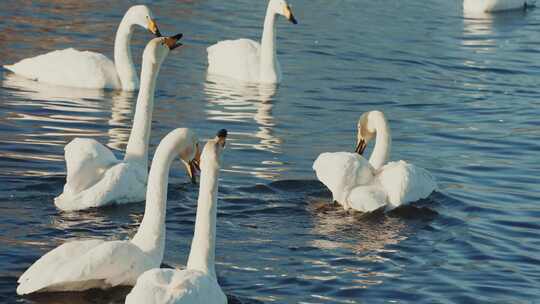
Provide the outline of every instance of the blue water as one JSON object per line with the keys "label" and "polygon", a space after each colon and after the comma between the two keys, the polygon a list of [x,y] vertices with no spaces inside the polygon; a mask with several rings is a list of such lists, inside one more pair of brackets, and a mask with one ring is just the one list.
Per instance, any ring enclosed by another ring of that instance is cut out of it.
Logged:
{"label": "blue water", "polygon": [[[217,274],[230,303],[537,303],[540,298],[540,109],[540,10],[520,11],[473,18],[463,15],[459,1],[390,0],[358,1],[290,0],[299,23],[295,26],[279,18],[278,51],[284,78],[280,87],[246,87],[206,76],[206,47],[220,40],[243,37],[259,39],[266,2],[246,0],[148,1],[164,33],[184,32],[185,47],[171,53],[159,75],[152,134],[152,154],[159,140],[174,127],[192,127],[204,140],[223,127],[230,131],[221,180],[217,248]],[[93,137],[113,149],[120,158],[127,143],[136,96],[128,93],[60,88],[27,81],[0,69],[0,303],[121,303],[129,289],[19,297],[15,294],[16,279],[28,266],[47,251],[67,241],[82,238],[123,239],[135,234],[145,206],[136,204],[75,213],[60,213],[51,202],[65,184],[64,145],[76,137]],[[362,112],[374,109],[385,111],[393,132],[392,160],[403,159],[428,169],[437,179],[440,190],[414,206],[386,214],[348,213],[331,204],[331,195],[316,179],[310,165],[321,151],[351,151],[354,147],[356,121]],[[130,1],[54,1],[4,1],[0,6],[0,65],[68,46],[100,52],[112,57],[114,32]],[[185,265],[192,234],[196,203],[196,187],[189,183],[179,162],[171,169],[167,217],[167,245],[164,263],[171,266]],[[137,29],[133,46],[135,62],[140,62],[142,50],[151,35]]]}

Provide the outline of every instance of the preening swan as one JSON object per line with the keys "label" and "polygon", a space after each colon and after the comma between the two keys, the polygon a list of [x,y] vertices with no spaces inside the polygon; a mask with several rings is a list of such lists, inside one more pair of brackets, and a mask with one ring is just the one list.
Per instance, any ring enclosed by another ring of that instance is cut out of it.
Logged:
{"label": "preening swan", "polygon": [[[143,54],[141,77],[141,88],[138,95],[134,120],[124,159],[119,161],[109,149],[95,140],[91,139],[76,138],[65,147],[65,156],[67,172],[66,182],[63,193],[55,198],[54,204],[61,210],[79,210],[94,207],[98,207],[114,203],[121,203],[136,202],[144,200],[147,180],[148,160],[148,146],[150,137],[155,87],[158,74],[162,63],[170,51],[180,45],[179,40],[183,35],[179,34],[175,36],[155,38],[148,43]],[[182,157],[191,177],[195,178],[192,171],[196,168],[196,161],[189,162],[188,158]]]}
{"label": "preening swan", "polygon": [[534,6],[537,0],[463,0],[463,8],[465,12],[470,13],[481,13],[494,12],[508,10],[522,9],[530,6]]}
{"label": "preening swan", "polygon": [[22,274],[18,280],[17,294],[22,295],[37,292],[62,291],[80,291],[95,288],[104,289],[121,285],[134,285],[138,277],[147,270],[159,267],[163,258],[165,242],[165,219],[169,169],[174,158],[179,155],[184,155],[190,158],[195,158],[195,150],[196,136],[189,129],[176,129],[168,134],[160,143],[154,156],[149,176],[149,182],[146,194],[146,205],[143,219],[136,234],[132,240],[122,241],[87,240],[70,242],[63,244],[44,255]]}
{"label": "preening swan", "polygon": [[267,9],[261,41],[261,43],[248,39],[228,40],[219,42],[207,48],[208,56],[208,73],[218,75],[225,76],[239,80],[248,82],[271,83],[279,83],[281,79],[281,69],[276,54],[276,30],[275,23],[276,15],[282,15],[295,25],[297,22],[288,3],[284,0],[270,0]]}
{"label": "preening swan", "polygon": [[139,89],[139,82],[130,49],[130,40],[136,24],[145,28],[158,37],[161,36],[153,16],[148,7],[144,5],[131,6],[124,16],[117,30],[114,47],[114,63],[102,54],[89,51],[81,51],[71,48],[51,52],[22,60],[12,65],[4,65],[5,68],[17,74],[34,80],[57,85],[95,89],[120,89],[130,91]]}
{"label": "preening swan", "polygon": [[[427,170],[401,160],[396,162],[388,162],[391,146],[391,137],[389,125],[383,113],[379,111],[372,111],[363,114],[360,118],[358,124],[357,145],[355,153],[340,152],[334,153],[321,153],[312,166],[319,180],[331,190],[334,199],[346,209],[350,208],[365,212],[369,212],[384,206],[388,210],[428,197],[437,187],[433,178]],[[368,144],[375,137],[376,142],[372,153],[368,161],[361,156]]]}
{"label": "preening swan", "polygon": [[221,157],[227,134],[227,130],[221,130],[214,139],[210,140],[204,147],[201,158],[201,168],[200,185],[196,218],[194,235],[188,260],[186,270],[168,269],[153,269],[146,272],[139,277],[135,286],[126,299],[126,303],[131,304],[199,304],[203,303],[214,304],[227,303],[227,299],[218,284],[215,269],[215,249],[217,206],[217,195]]}

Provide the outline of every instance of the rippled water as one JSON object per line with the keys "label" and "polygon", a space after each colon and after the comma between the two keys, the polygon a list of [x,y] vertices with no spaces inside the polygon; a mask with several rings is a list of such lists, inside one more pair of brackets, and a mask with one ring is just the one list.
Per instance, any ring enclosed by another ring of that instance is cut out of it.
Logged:
{"label": "rippled water", "polygon": [[[459,1],[385,0],[291,1],[300,25],[293,26],[280,19],[278,26],[278,52],[284,76],[280,87],[247,86],[206,76],[206,46],[222,39],[242,37],[259,38],[266,1],[208,1],[163,1],[150,4],[164,33],[182,32],[185,36],[185,47],[169,56],[159,78],[152,134],[152,152],[162,136],[175,127],[191,127],[203,138],[208,138],[222,127],[230,130],[220,190],[217,257],[217,272],[222,286],[232,303],[535,303],[540,297],[540,121],[540,10],[507,13],[491,16],[463,16]],[[129,288],[70,294],[52,294],[22,298],[15,295],[16,278],[38,257],[61,243],[78,238],[122,239],[133,235],[142,217],[142,203],[75,213],[60,213],[53,207],[53,197],[61,192],[65,177],[63,146],[76,136],[96,138],[122,156],[127,141],[136,96],[128,93],[79,90],[47,86],[22,79],[0,70],[0,198],[0,303],[121,303]],[[390,121],[394,139],[392,159],[404,159],[430,170],[437,179],[441,190],[417,205],[387,214],[352,214],[332,205],[329,192],[317,182],[310,166],[321,151],[353,150],[355,122],[362,112],[373,109],[384,110]],[[116,27],[129,1],[72,1],[4,1],[0,10],[0,64],[69,46],[103,52],[111,58]],[[196,192],[177,162],[173,169],[168,201],[167,244],[164,263],[173,266],[185,264],[193,230]],[[141,52],[150,35],[138,29],[134,37],[134,61],[140,62]]]}

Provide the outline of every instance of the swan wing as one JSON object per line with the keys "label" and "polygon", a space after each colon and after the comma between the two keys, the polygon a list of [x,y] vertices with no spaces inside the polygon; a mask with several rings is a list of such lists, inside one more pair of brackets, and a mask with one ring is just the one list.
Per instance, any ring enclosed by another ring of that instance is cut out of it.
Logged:
{"label": "swan wing", "polygon": [[60,210],[69,211],[80,210],[114,204],[130,203],[144,201],[146,196],[147,172],[143,165],[139,163],[133,163],[121,162],[106,170],[101,179],[91,187],[79,193],[72,195],[67,195],[63,194],[55,199],[55,204]]}
{"label": "swan wing", "polygon": [[145,271],[159,265],[159,261],[153,261],[149,258],[136,246],[128,241],[107,241],[94,240],[90,241],[79,241],[67,243],[58,247],[41,258],[24,273],[19,280],[17,291],[19,295],[42,291],[79,291],[94,288],[107,288],[120,285],[133,285],[136,281],[137,277]]}
{"label": "swan wing", "polygon": [[131,291],[126,298],[126,304],[180,304],[191,304],[202,303],[223,304],[227,303],[227,298],[214,278],[202,272],[193,270],[161,269],[153,269],[146,272],[139,277],[134,288]]}
{"label": "swan wing", "polygon": [[5,65],[4,68],[24,77],[38,81],[56,85],[94,89],[108,88],[115,89],[120,89],[121,85],[119,81],[114,63],[105,56],[99,53],[88,51],[81,51],[71,48],[54,51],[33,57],[24,59],[12,65]]}
{"label": "swan wing", "polygon": [[318,156],[313,165],[317,177],[332,193],[333,199],[343,205],[347,210],[349,207],[347,199],[351,190],[356,186],[368,184],[374,179],[374,171],[372,167],[366,159],[356,153],[339,152],[333,153],[323,153]]}
{"label": "swan wing", "polygon": [[41,289],[46,283],[49,277],[53,274],[67,262],[79,256],[81,256],[104,242],[103,240],[83,240],[79,241],[74,241],[63,244],[45,254],[33,264],[19,277],[18,281],[19,285],[17,289],[17,294],[26,294]]}
{"label": "swan wing", "polygon": [[260,45],[258,42],[248,39],[238,39],[236,40],[229,40],[221,41],[207,48],[208,58],[208,72],[211,74],[224,76],[243,81],[259,81],[260,51]]}
{"label": "swan wing", "polygon": [[76,138],[65,146],[65,156],[67,176],[64,188],[64,192],[73,193],[78,193],[90,187],[100,180],[108,168],[119,162],[111,151],[106,147],[95,140],[84,138]]}
{"label": "swan wing", "polygon": [[395,162],[390,162],[380,169],[376,176],[376,178],[381,185],[385,190],[390,204],[389,209],[392,209],[401,205],[411,203],[428,197],[432,192],[436,190],[437,186],[435,181],[431,174],[426,170],[404,161],[399,161]]}

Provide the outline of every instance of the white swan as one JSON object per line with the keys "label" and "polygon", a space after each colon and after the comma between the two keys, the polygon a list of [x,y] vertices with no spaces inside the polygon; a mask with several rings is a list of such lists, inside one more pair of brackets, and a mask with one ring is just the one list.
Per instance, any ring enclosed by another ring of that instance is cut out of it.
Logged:
{"label": "white swan", "polygon": [[[323,153],[314,162],[313,167],[319,180],[329,188],[333,195],[333,199],[339,203],[346,209],[350,208],[365,212],[369,212],[384,206],[387,211],[402,205],[420,200],[429,196],[437,187],[435,180],[427,170],[413,165],[402,160],[395,162],[386,163],[389,157],[391,146],[391,140],[390,129],[383,113],[379,111],[372,111],[363,114],[360,118],[358,124],[358,137],[356,153],[339,152],[335,153]],[[368,162],[361,156],[370,140],[376,138],[375,146]]]}
{"label": "white swan", "polygon": [[22,60],[12,65],[4,65],[4,68],[27,78],[56,85],[96,89],[119,89],[130,91],[139,89],[139,82],[130,49],[130,40],[136,24],[147,29],[158,37],[161,35],[151,12],[145,5],[137,5],[131,7],[124,16],[117,30],[114,47],[114,63],[102,54],[89,51],[81,51],[71,48],[51,52]]}
{"label": "white swan", "polygon": [[153,269],[146,272],[139,277],[134,287],[126,299],[127,304],[189,304],[198,304],[202,303],[213,304],[227,303],[227,298],[218,284],[215,269],[215,249],[217,206],[217,192],[222,151],[224,147],[227,134],[226,130],[221,130],[214,139],[210,140],[204,147],[201,158],[201,168],[200,185],[194,235],[186,270],[170,269]]}
{"label": "white swan", "polygon": [[225,76],[239,80],[248,82],[271,83],[279,83],[281,79],[281,69],[276,54],[276,35],[275,20],[277,14],[285,16],[290,21],[294,24],[298,24],[290,7],[285,0],[270,0],[267,9],[261,41],[261,43],[248,39],[228,40],[219,42],[207,48],[208,56],[208,73],[218,75]]}
{"label": "white swan", "polygon": [[163,258],[165,242],[165,219],[169,169],[174,158],[178,155],[186,154],[190,159],[194,157],[196,137],[189,129],[176,129],[168,134],[160,143],[155,154],[149,176],[149,183],[146,196],[147,200],[143,219],[136,234],[132,240],[120,241],[88,240],[70,242],[63,244],[44,255],[24,272],[18,280],[17,294],[22,295],[37,292],[62,291],[80,291],[95,288],[104,289],[121,285],[134,285],[139,275],[150,269],[159,267]]}
{"label": "white swan", "polygon": [[472,13],[482,13],[495,12],[509,10],[521,9],[525,8],[529,6],[534,6],[537,0],[463,0],[463,8],[465,12]]}
{"label": "white swan", "polygon": [[[144,200],[147,180],[148,160],[148,149],[151,127],[155,86],[160,67],[170,50],[178,47],[181,34],[171,37],[155,38],[148,43],[143,54],[141,78],[141,88],[138,95],[134,120],[124,159],[119,161],[108,148],[93,139],[77,138],[70,142],[65,148],[65,156],[67,172],[66,182],[63,193],[55,198],[54,204],[59,208],[66,211],[79,210],[94,207],[98,207],[113,203],[121,203],[136,202]],[[196,162],[188,162],[187,158],[182,157],[190,175],[194,178],[193,171],[196,167]]]}

